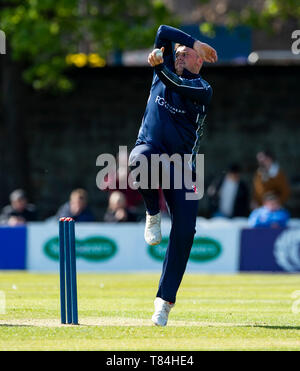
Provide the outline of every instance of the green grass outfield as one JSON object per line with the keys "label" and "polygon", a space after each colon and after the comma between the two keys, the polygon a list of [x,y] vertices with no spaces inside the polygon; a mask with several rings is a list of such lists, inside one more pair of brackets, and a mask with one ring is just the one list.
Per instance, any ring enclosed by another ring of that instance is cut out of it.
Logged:
{"label": "green grass outfield", "polygon": [[159,274],[78,274],[79,326],[60,325],[59,314],[59,274],[36,274],[20,272],[2,272],[0,274],[0,300],[6,301],[6,311],[0,315],[0,350],[233,350],[300,350],[300,313],[292,313],[292,306],[296,299],[292,299],[292,293],[300,289],[300,275],[268,275],[248,274],[226,275],[186,275],[178,294],[176,306],[171,312],[168,327],[162,328],[153,326],[150,320],[153,310],[153,302],[159,278]]}

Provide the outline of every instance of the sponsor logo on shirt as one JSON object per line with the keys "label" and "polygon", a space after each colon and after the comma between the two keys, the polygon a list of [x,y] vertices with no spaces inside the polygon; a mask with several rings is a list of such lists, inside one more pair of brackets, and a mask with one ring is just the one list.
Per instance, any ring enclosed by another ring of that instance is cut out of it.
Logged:
{"label": "sponsor logo on shirt", "polygon": [[173,114],[179,113],[184,114],[187,112],[184,110],[179,109],[171,105],[162,97],[161,97],[158,95],[155,100],[155,104],[156,103],[161,106],[165,107],[167,110]]}

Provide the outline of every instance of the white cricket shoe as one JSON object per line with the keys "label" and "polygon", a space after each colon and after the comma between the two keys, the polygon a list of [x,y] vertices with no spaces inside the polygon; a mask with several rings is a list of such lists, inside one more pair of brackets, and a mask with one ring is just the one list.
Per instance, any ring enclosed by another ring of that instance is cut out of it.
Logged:
{"label": "white cricket shoe", "polygon": [[158,297],[154,300],[155,312],[152,317],[152,322],[157,326],[165,326],[167,325],[168,317],[170,311],[174,306],[175,304],[164,300]]}
{"label": "white cricket shoe", "polygon": [[160,243],[162,239],[161,230],[161,216],[160,211],[158,214],[154,215],[149,215],[147,211],[146,214],[146,220],[144,236],[146,242],[150,245],[156,245]]}

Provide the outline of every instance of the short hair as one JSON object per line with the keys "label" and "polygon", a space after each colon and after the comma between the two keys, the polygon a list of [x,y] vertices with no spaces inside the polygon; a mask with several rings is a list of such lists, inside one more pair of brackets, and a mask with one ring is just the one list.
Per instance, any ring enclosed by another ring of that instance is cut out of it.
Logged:
{"label": "short hair", "polygon": [[175,50],[176,51],[178,47],[182,46],[186,46],[184,45],[179,43],[175,43],[174,51]]}
{"label": "short hair", "polygon": [[17,189],[15,190],[10,194],[9,199],[10,197],[10,202],[13,202],[21,199],[25,199],[27,198],[26,195],[25,191],[21,189]]}
{"label": "short hair", "polygon": [[124,193],[118,190],[116,190],[111,193],[109,197],[109,204],[113,203],[120,202],[122,203],[123,207],[126,207],[127,203],[126,197]]}
{"label": "short hair", "polygon": [[267,149],[259,151],[265,155],[265,156],[272,159],[273,160],[275,160],[275,156],[273,152],[269,149]]}
{"label": "short hair", "polygon": [[229,165],[227,171],[230,173],[237,174],[241,173],[241,166],[237,163],[233,163]]}
{"label": "short hair", "polygon": [[74,196],[78,196],[82,199],[86,200],[87,202],[88,198],[88,194],[86,190],[81,188],[80,188],[73,190],[70,195],[70,199],[74,197]]}

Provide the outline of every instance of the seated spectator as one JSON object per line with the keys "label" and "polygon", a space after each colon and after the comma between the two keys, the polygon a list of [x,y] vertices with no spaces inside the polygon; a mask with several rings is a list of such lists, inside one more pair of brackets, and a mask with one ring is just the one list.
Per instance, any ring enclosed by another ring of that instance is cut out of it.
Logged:
{"label": "seated spectator", "polygon": [[207,190],[207,194],[209,198],[211,212],[212,216],[220,216],[229,218],[236,217],[248,217],[249,213],[249,192],[246,183],[241,178],[241,167],[237,164],[233,164],[228,167],[226,174],[214,180]]}
{"label": "seated spectator", "polygon": [[282,228],[286,227],[287,223],[289,220],[290,216],[289,212],[282,207],[279,198],[276,194],[268,192],[270,193],[265,194],[263,201],[263,206],[252,211],[249,217],[249,227],[261,227],[278,228]]}
{"label": "seated spectator", "polygon": [[93,214],[90,210],[88,206],[88,195],[86,190],[80,188],[72,191],[70,196],[70,200],[60,207],[56,215],[58,219],[62,217],[71,217],[77,222],[94,222],[95,218]]}
{"label": "seated spectator", "polygon": [[119,191],[115,191],[110,194],[108,208],[104,216],[104,221],[107,222],[132,222],[137,221],[137,218],[135,214],[127,208],[126,199],[125,194]]}
{"label": "seated spectator", "polygon": [[[109,192],[108,199],[113,192],[118,191],[124,194],[126,201],[126,206],[128,211],[134,216],[136,216],[136,220],[139,220],[145,218],[145,209],[143,199],[141,195],[138,190],[134,186],[134,179],[132,176],[130,167],[128,165],[128,156],[127,151],[120,150],[117,156],[117,169],[111,169],[104,179],[100,187],[103,190]],[[161,187],[159,190],[159,200],[161,213],[162,217],[168,216],[168,212],[164,196]]]}
{"label": "seated spectator", "polygon": [[23,189],[17,189],[10,194],[10,205],[5,206],[2,211],[0,217],[0,224],[6,224],[10,226],[16,226],[25,224],[27,222],[36,221],[37,219],[36,207],[32,204],[29,204],[25,193]]}
{"label": "seated spectator", "polygon": [[[143,201],[142,197],[138,191],[133,188],[133,182],[128,165],[128,158],[127,151],[120,151],[117,157],[118,161],[118,167],[116,171],[112,170],[110,172],[105,178],[104,182],[100,187],[106,187],[102,190],[109,190],[109,197],[113,192],[117,191],[121,192],[125,195],[127,207],[130,210],[134,213],[143,205]],[[121,188],[119,184],[126,185],[125,189]]]}
{"label": "seated spectator", "polygon": [[277,194],[279,198],[281,204],[284,205],[288,199],[290,194],[290,187],[286,176],[283,171],[280,167],[279,163],[275,161],[274,155],[269,151],[265,150],[257,153],[258,168],[254,176],[253,181],[253,198],[251,204],[252,209],[256,208],[262,205],[264,196],[267,192],[271,192]]}

